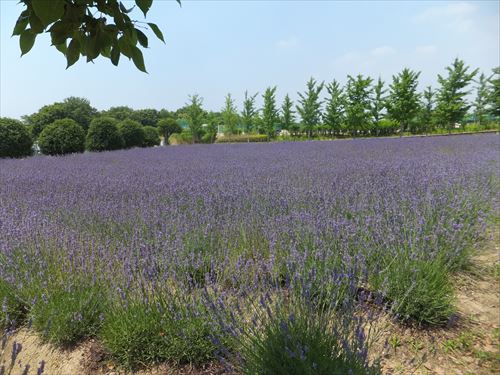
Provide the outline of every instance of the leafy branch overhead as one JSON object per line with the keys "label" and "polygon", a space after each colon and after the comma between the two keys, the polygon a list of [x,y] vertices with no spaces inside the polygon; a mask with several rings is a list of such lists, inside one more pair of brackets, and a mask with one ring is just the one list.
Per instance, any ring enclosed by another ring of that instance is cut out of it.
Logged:
{"label": "leafy branch overhead", "polygon": [[[140,71],[146,72],[143,55],[140,47],[147,48],[149,43],[148,38],[142,30],[150,29],[158,39],[165,43],[162,32],[156,24],[143,22],[131,19],[130,14],[137,7],[141,10],[145,18],[152,5],[153,0],[135,0],[135,5],[127,9],[121,1],[115,0],[20,0],[26,8],[21,13],[14,27],[13,34],[19,37],[21,56],[29,52],[32,48],[38,35],[46,32],[50,33],[52,44],[67,58],[67,68],[74,65],[83,55],[88,63],[100,56],[110,59],[113,64],[117,67],[121,54],[131,59]],[[176,0],[180,5],[182,0]]]}

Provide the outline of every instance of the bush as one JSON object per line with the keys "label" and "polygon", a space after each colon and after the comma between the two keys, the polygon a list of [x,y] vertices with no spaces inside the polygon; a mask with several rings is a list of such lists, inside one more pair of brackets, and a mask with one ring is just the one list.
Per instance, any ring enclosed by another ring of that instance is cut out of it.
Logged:
{"label": "bush", "polygon": [[60,120],[57,120],[43,129],[39,136],[39,140],[38,142],[41,152],[48,155],[59,155],[79,152],[83,152],[85,148],[85,134],[83,128],[73,120],[69,119],[64,119]]}
{"label": "bush", "polygon": [[20,323],[22,323],[25,317],[27,310],[26,306],[16,294],[14,287],[1,279],[0,280],[0,330],[14,328],[18,327]]}
{"label": "bush", "polygon": [[93,120],[90,125],[86,139],[86,148],[90,151],[97,151],[114,150],[122,148],[124,143],[123,139],[118,129],[116,120],[109,117],[101,117]]}
{"label": "bush", "polygon": [[0,120],[0,157],[22,157],[31,155],[32,151],[33,141],[27,128],[18,120],[2,117]]}
{"label": "bush", "polygon": [[125,119],[118,124],[118,128],[123,139],[124,145],[125,148],[140,147],[143,145],[145,136],[143,128],[141,124],[133,120]]}
{"label": "bush", "polygon": [[267,135],[259,134],[246,134],[242,135],[227,135],[220,137],[216,139],[215,143],[230,143],[251,142],[266,142],[268,141],[268,137]]}
{"label": "bush", "polygon": [[101,333],[101,338],[106,349],[119,364],[130,369],[143,365],[165,362],[202,364],[214,359],[214,355],[216,348],[211,339],[212,335],[215,333],[209,318],[201,305],[191,303],[186,300],[181,301],[171,297],[168,302],[162,299],[155,305],[147,304],[141,301],[127,301],[126,306],[119,304],[111,308],[110,313],[106,316]]}
{"label": "bush", "polygon": [[171,118],[170,118],[159,120],[157,125],[160,133],[164,138],[166,140],[168,140],[171,135],[175,133],[181,134],[180,133],[182,132],[182,128],[177,122],[177,121]]}
{"label": "bush", "polygon": [[183,132],[181,133],[175,133],[171,135],[168,139],[168,143],[171,145],[175,145],[192,144],[193,142],[191,133],[187,132]]}
{"label": "bush", "polygon": [[388,119],[383,119],[379,121],[379,122],[374,128],[375,134],[383,136],[395,134],[399,127],[398,123],[395,121]]}
{"label": "bush", "polygon": [[44,339],[53,344],[60,346],[68,346],[73,345],[85,338],[95,335],[99,329],[101,325],[105,308],[106,299],[99,285],[93,284],[88,282],[84,282],[68,287],[60,285],[50,290],[47,295],[42,295],[36,302],[32,308],[31,313],[34,329],[41,333]]}
{"label": "bush", "polygon": [[160,145],[161,142],[158,131],[155,127],[149,126],[145,126],[143,127],[144,135],[144,140],[142,146],[145,147],[151,147]]}

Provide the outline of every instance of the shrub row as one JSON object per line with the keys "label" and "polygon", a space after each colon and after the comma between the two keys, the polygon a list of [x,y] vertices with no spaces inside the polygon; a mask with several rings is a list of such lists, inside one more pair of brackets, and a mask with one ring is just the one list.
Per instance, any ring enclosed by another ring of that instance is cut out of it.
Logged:
{"label": "shrub row", "polygon": [[217,138],[215,142],[216,143],[233,143],[254,142],[267,142],[269,138],[268,137],[267,135],[261,134],[242,134],[236,135],[225,135]]}
{"label": "shrub row", "polygon": [[[157,129],[150,126],[143,126],[138,122],[128,119],[121,122],[109,117],[103,117],[92,120],[87,133],[76,121],[68,118],[55,121],[43,129],[38,138],[38,145],[42,153],[48,155],[61,155],[82,152],[86,149],[90,151],[96,151],[115,150],[123,148],[142,147],[152,147],[160,144],[160,137]],[[33,151],[33,140],[26,126],[17,120],[6,118],[0,118],[0,157],[22,157],[31,155]]]}

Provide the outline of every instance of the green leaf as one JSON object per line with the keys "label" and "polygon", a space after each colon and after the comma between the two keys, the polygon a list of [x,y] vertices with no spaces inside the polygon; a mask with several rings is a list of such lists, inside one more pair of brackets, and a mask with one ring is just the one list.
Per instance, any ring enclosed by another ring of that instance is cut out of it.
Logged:
{"label": "green leaf", "polygon": [[56,49],[62,53],[62,54],[66,55],[67,49],[67,47],[66,42],[63,43],[55,45]]}
{"label": "green leaf", "polygon": [[147,73],[144,63],[143,55],[141,51],[138,47],[134,46],[132,50],[132,59],[136,67],[141,71]]}
{"label": "green leaf", "polygon": [[42,33],[44,31],[44,27],[41,21],[37,15],[33,13],[31,13],[29,17],[29,21],[31,28],[32,32],[38,34],[38,33]]}
{"label": "green leaf", "polygon": [[149,26],[152,30],[158,39],[165,43],[165,41],[163,35],[161,31],[156,24],[152,23],[148,23]]}
{"label": "green leaf", "polygon": [[134,47],[130,45],[127,40],[124,36],[123,36],[118,39],[118,43],[119,49],[123,55],[127,56],[128,58],[132,58],[132,47]]}
{"label": "green leaf", "polygon": [[64,14],[65,8],[64,9],[65,0],[32,0],[31,2],[34,12],[42,22],[45,27],[61,18]]}
{"label": "green leaf", "polygon": [[78,61],[80,56],[80,51],[81,47],[80,43],[77,39],[73,38],[69,44],[66,54],[67,61],[67,65],[66,69],[67,69]]}
{"label": "green leaf", "polygon": [[140,30],[139,29],[135,29],[137,34],[137,38],[139,42],[144,48],[148,48],[148,39],[146,35]]}
{"label": "green leaf", "polygon": [[36,36],[37,35],[30,30],[32,29],[28,29],[24,31],[23,31],[20,36],[20,48],[22,53],[21,56],[22,56],[30,51],[34,44]]}
{"label": "green leaf", "polygon": [[118,46],[114,46],[112,50],[111,51],[111,61],[113,64],[113,65],[117,66],[119,62],[120,56],[120,50]]}
{"label": "green leaf", "polygon": [[153,0],[135,0],[135,2],[140,9],[141,9],[144,14],[145,18],[149,10],[152,4]]}
{"label": "green leaf", "polygon": [[21,14],[21,16],[19,17],[13,30],[13,32],[12,36],[16,35],[20,35],[26,28],[27,26],[29,21],[29,17],[26,15]]}

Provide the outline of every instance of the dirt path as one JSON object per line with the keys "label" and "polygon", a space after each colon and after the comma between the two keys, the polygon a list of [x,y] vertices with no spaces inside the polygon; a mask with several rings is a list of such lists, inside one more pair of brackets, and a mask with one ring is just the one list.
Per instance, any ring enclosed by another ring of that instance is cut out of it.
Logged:
{"label": "dirt path", "polygon": [[[491,375],[500,373],[500,233],[496,233],[494,241],[474,258],[472,272],[456,276],[456,291],[458,314],[449,327],[425,330],[402,326],[385,318],[376,324],[382,327],[383,334],[372,349],[378,355],[382,354],[382,366],[384,374]],[[88,341],[72,351],[62,351],[42,342],[34,333],[26,329],[22,329],[7,338],[0,348],[0,367],[5,365],[6,375],[21,375],[28,364],[30,368],[26,375],[35,374],[43,359],[45,368],[44,375],[113,375],[124,374],[115,369],[112,364],[106,361],[104,353],[95,341]],[[200,375],[218,374],[222,372],[220,366],[215,365],[202,369],[195,369],[190,367],[176,368],[161,366],[148,371],[142,371],[135,375],[154,375],[167,374]],[[13,364],[11,360],[13,343],[21,343],[22,347]]]}

